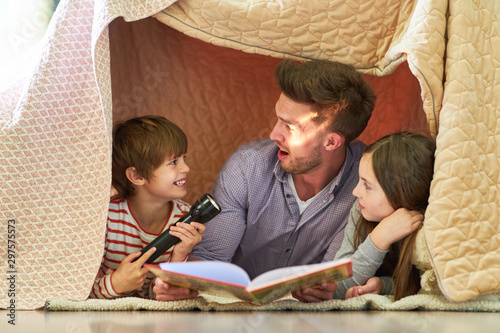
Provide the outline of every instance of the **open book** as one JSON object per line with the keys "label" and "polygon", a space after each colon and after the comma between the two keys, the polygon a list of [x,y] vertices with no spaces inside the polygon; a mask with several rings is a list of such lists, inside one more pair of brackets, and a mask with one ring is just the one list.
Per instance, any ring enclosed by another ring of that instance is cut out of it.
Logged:
{"label": "open book", "polygon": [[253,302],[257,304],[263,304],[277,299],[289,293],[307,287],[319,285],[325,282],[339,281],[352,276],[352,264],[351,259],[341,259],[341,260],[305,265],[280,268],[266,272],[251,280],[246,272],[240,267],[231,263],[216,261],[197,261],[177,263],[160,263],[159,267],[148,264],[144,264],[148,269],[164,281],[172,285],[183,287],[218,296],[231,297],[236,297],[242,300]]}

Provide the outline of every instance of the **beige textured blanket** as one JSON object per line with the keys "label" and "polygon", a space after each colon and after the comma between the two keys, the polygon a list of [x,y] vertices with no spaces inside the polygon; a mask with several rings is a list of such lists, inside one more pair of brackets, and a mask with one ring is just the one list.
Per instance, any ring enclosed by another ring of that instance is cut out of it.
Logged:
{"label": "beige textured blanket", "polygon": [[[13,299],[18,309],[47,307],[101,307],[160,306],[157,302],[141,300],[85,301],[101,260],[110,182],[110,132],[113,121],[147,113],[163,114],[175,121],[187,132],[190,143],[190,202],[209,190],[224,160],[240,143],[267,136],[274,121],[272,107],[279,93],[273,78],[273,68],[282,57],[331,59],[349,63],[365,74],[378,95],[376,110],[368,128],[361,138],[367,143],[391,131],[406,129],[430,132],[437,140],[436,168],[426,220],[414,261],[423,272],[423,291],[434,296],[419,295],[393,303],[380,296],[368,296],[351,302],[332,301],[319,306],[326,310],[354,304],[360,310],[383,304],[389,310],[425,307],[424,301],[437,302],[433,309],[486,311],[499,300],[486,294],[500,291],[500,110],[498,71],[500,62],[499,7],[496,1],[426,0],[344,1],[184,0],[178,1],[62,0],[48,30],[43,54],[27,79],[0,94],[0,203],[1,241],[7,254],[7,230],[14,230],[15,252],[0,263],[3,276],[14,276],[15,298],[1,292],[0,307],[6,307]],[[212,300],[199,299],[162,306],[185,304],[189,308],[217,306]],[[288,300],[269,305],[284,309],[307,306]],[[483,294],[492,300],[485,308],[477,300],[457,304]],[[0,289],[10,290],[9,280],[1,279]]]}
{"label": "beige textured blanket", "polygon": [[437,145],[435,174],[431,190],[430,204],[426,215],[425,236],[441,289],[449,299],[461,301],[473,298],[477,295],[500,290],[500,104],[499,83],[500,37],[497,32],[500,27],[500,3],[496,1],[460,1],[450,1],[449,9],[445,88]]}

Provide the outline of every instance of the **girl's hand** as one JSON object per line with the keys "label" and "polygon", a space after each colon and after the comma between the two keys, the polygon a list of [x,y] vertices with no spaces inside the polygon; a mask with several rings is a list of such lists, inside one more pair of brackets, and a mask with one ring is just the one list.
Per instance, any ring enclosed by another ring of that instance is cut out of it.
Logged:
{"label": "girl's hand", "polygon": [[379,294],[382,292],[383,288],[383,284],[382,280],[378,277],[372,277],[367,281],[365,285],[361,286],[356,286],[352,287],[347,290],[345,295],[345,299],[356,297],[367,294]]}
{"label": "girl's hand", "polygon": [[206,228],[203,224],[196,222],[191,222],[190,224],[186,223],[179,223],[174,226],[170,227],[170,235],[180,238],[181,242],[175,245],[172,253],[171,262],[180,262],[184,261],[189,254],[193,247],[197,244],[202,240],[202,236]]}
{"label": "girl's hand", "polygon": [[137,261],[133,262],[132,261],[140,256],[141,256],[141,252],[132,253],[125,257],[120,264],[117,270],[112,273],[111,278],[111,283],[115,292],[120,294],[126,292],[134,290],[141,287],[144,283],[144,281],[149,270],[142,266],[157,249],[153,247],[143,255]]}
{"label": "girl's hand", "polygon": [[380,250],[385,251],[390,247],[390,245],[402,239],[417,230],[422,225],[424,215],[417,211],[410,211],[404,208],[399,208],[399,209],[378,223],[378,224],[370,234],[370,238],[373,244]]}

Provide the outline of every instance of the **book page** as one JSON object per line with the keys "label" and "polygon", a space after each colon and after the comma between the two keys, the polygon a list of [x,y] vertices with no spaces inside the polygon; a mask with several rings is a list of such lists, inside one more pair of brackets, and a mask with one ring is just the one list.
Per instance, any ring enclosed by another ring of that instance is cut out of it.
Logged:
{"label": "book page", "polygon": [[166,262],[159,265],[162,270],[200,278],[207,280],[213,281],[245,287],[250,283],[250,279],[247,273],[240,267],[231,263],[215,261],[191,261],[187,262],[180,262],[176,263]]}
{"label": "book page", "polygon": [[[352,261],[348,259],[332,262],[328,262],[319,264],[291,267],[283,269],[278,269],[268,273],[264,273],[265,277],[260,276],[255,279],[247,289],[247,291],[252,297],[257,304],[263,304],[272,301],[288,294],[306,287],[311,287],[326,282],[342,280],[352,276]],[[285,274],[293,272],[291,276]],[[259,281],[263,283],[255,284]],[[272,279],[274,276],[275,280]]]}
{"label": "book page", "polygon": [[[340,260],[306,265],[286,267],[273,270],[264,273],[258,276],[251,281],[247,290],[249,291],[264,288],[269,285],[274,285],[298,278],[302,276],[306,276],[317,272],[325,270],[331,267],[343,266],[350,262],[350,259],[344,259]],[[336,277],[331,276],[334,281]]]}
{"label": "book page", "polygon": [[146,264],[145,266],[156,275],[169,284],[194,290],[202,291],[208,294],[227,297],[231,296],[247,301],[252,301],[257,304],[263,304],[279,298],[286,294],[302,288],[317,285],[329,281],[338,281],[352,276],[352,259],[343,259],[338,261],[276,269],[262,274],[251,282],[246,272],[238,266],[227,262],[203,261],[179,263],[162,263],[158,266]]}
{"label": "book page", "polygon": [[172,285],[198,291],[204,293],[221,297],[231,298],[235,298],[247,301],[253,301],[253,298],[248,294],[243,286],[236,286],[236,285],[218,282],[178,273],[167,272],[152,265],[146,264],[146,267],[157,276],[164,281]]}

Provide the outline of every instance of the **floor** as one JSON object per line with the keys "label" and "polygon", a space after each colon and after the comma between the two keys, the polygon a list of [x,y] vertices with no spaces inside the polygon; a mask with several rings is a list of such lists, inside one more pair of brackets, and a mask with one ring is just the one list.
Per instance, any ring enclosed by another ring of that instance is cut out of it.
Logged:
{"label": "floor", "polygon": [[500,332],[500,313],[443,312],[426,312],[422,311],[402,312],[361,311],[353,312],[201,312],[197,311],[187,312],[148,312],[144,311],[118,312],[68,312],[20,311],[15,312],[15,326],[8,323],[9,313],[4,310],[0,310],[0,332],[5,333],[13,332],[60,333],[115,333],[204,332],[230,333],[303,332],[312,333],[316,332],[383,333],[401,333],[406,332],[421,333],[496,333]]}

